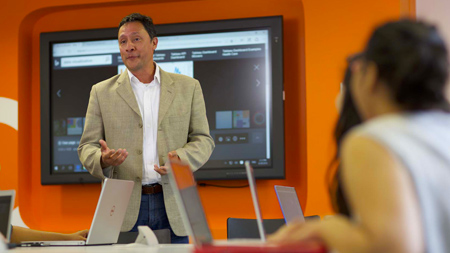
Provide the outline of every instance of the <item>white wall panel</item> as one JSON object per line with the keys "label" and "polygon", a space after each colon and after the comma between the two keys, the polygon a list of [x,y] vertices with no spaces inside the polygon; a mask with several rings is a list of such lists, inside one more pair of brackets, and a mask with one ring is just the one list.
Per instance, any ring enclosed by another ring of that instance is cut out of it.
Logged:
{"label": "white wall panel", "polygon": [[417,18],[429,21],[437,25],[447,44],[447,48],[450,48],[450,0],[416,0],[416,10]]}

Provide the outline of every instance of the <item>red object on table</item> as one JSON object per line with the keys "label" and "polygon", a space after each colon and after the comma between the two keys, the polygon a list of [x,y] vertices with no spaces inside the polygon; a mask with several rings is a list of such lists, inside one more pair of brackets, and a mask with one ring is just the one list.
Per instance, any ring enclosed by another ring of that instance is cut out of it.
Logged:
{"label": "red object on table", "polygon": [[251,252],[256,253],[324,253],[328,252],[326,248],[323,244],[315,242],[305,242],[296,244],[283,246],[272,246],[268,245],[254,246],[248,246],[226,245],[222,245],[218,246],[212,245],[205,245],[194,250],[195,253],[247,253]]}

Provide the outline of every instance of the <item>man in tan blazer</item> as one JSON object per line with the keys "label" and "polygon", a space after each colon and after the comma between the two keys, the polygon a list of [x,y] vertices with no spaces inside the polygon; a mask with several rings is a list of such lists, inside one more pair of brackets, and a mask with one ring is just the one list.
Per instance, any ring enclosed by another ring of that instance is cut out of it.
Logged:
{"label": "man in tan blazer", "polygon": [[122,231],[137,231],[137,225],[148,225],[153,229],[169,228],[172,232],[172,242],[188,242],[187,234],[167,176],[167,169],[164,165],[169,157],[177,157],[191,166],[194,171],[202,166],[209,158],[214,148],[214,142],[210,135],[203,95],[199,82],[189,77],[165,72],[153,61],[153,54],[158,42],[151,18],[134,12],[123,19],[119,26],[119,45],[122,59],[127,68],[123,73],[101,82],[92,87],[86,118],[84,130],[78,150],[79,157],[84,167],[93,175],[99,178],[109,177],[134,181],[135,185],[123,225]]}

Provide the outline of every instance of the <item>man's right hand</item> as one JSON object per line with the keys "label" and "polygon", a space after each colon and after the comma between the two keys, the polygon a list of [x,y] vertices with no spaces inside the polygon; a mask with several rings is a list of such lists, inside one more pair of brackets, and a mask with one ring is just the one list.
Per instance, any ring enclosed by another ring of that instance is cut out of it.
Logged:
{"label": "man's right hand", "polygon": [[117,166],[123,163],[126,158],[127,158],[128,154],[129,153],[125,150],[127,149],[119,149],[116,151],[113,149],[109,149],[106,142],[107,141],[101,140],[99,142],[101,146],[101,160],[100,160],[102,168],[105,168],[111,166]]}

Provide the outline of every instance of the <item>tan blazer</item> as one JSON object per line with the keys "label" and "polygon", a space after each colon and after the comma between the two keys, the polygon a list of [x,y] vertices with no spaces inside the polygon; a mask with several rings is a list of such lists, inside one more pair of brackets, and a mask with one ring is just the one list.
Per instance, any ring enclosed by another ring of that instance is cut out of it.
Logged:
{"label": "tan blazer", "polygon": [[[101,179],[105,178],[104,172],[109,170],[109,177],[134,181],[135,183],[128,209],[122,227],[122,231],[129,231],[137,221],[141,199],[141,182],[143,170],[143,123],[139,108],[126,71],[122,73],[92,86],[86,117],[85,126],[78,150],[80,160],[85,168],[93,175]],[[160,70],[161,84],[158,124],[157,144],[160,166],[166,163],[168,151],[176,150],[181,160],[187,162],[194,171],[201,167],[209,158],[214,148],[214,142],[210,135],[202,90],[198,81],[186,76],[170,73]],[[170,224],[175,234],[182,236],[187,234],[167,176],[161,176],[161,182],[163,189],[166,210]],[[99,141],[103,138],[111,149],[125,148],[130,153],[122,165],[102,170],[100,163],[101,152]]]}

